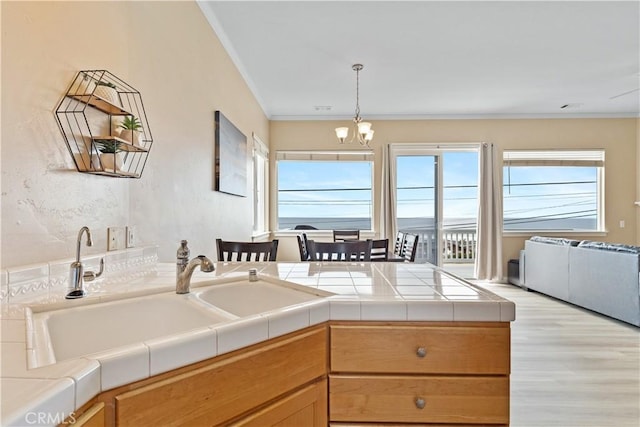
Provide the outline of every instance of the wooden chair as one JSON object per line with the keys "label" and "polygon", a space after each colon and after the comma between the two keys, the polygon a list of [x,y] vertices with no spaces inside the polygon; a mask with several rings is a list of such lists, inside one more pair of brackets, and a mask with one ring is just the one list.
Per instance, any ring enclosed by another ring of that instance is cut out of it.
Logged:
{"label": "wooden chair", "polygon": [[377,240],[372,240],[371,261],[388,261],[388,249],[389,239],[375,239]]}
{"label": "wooden chair", "polygon": [[360,240],[360,230],[333,230],[333,238],[334,242],[340,242],[347,241]]}
{"label": "wooden chair", "polygon": [[297,239],[300,257],[301,262],[302,261],[309,261],[308,241],[307,237],[305,233],[300,234],[302,235],[296,235]]}
{"label": "wooden chair", "polygon": [[216,238],[218,261],[276,261],[278,243],[277,239],[267,242],[241,242],[225,241]]}
{"label": "wooden chair", "polygon": [[404,257],[405,261],[411,262],[415,262],[415,260],[418,244],[419,236],[415,234],[406,233],[404,237],[404,242],[402,250],[401,256]]}
{"label": "wooden chair", "polygon": [[313,240],[308,240],[308,248],[311,261],[371,261],[372,239],[364,241],[360,240],[356,241],[332,242],[316,242]]}
{"label": "wooden chair", "polygon": [[404,244],[405,233],[400,231],[397,232],[395,243],[394,246],[394,254],[400,256],[402,255],[402,252]]}

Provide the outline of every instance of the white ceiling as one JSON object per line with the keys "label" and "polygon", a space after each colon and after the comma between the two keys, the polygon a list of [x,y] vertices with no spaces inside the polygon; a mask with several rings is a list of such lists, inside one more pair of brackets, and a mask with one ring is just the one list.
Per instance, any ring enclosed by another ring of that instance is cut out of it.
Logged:
{"label": "white ceiling", "polygon": [[[360,76],[360,104],[362,118],[369,119],[528,117],[639,117],[640,110],[640,1],[531,1],[244,1],[200,1],[200,6],[268,116],[272,120],[353,118],[355,108],[356,74],[351,68],[354,63],[365,64]],[[330,107],[330,111],[315,111],[317,106]]]}

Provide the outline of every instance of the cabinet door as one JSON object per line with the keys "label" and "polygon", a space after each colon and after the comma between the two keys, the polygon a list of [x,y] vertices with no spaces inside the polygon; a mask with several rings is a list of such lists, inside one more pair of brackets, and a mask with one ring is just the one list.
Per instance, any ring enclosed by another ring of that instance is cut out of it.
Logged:
{"label": "cabinet door", "polygon": [[492,325],[478,326],[406,326],[335,325],[331,326],[331,372],[388,373],[457,374],[510,374],[510,331],[508,323],[497,323]]}
{"label": "cabinet door", "polygon": [[509,420],[509,377],[435,376],[337,376],[331,375],[330,381],[329,403],[332,421],[431,423],[507,424]]}
{"label": "cabinet door", "polygon": [[221,360],[212,359],[211,364],[142,387],[116,396],[116,423],[120,426],[183,425],[187,426],[220,424],[245,413],[307,383],[326,375],[327,358],[326,353],[326,328],[322,326],[313,328],[302,333],[264,345],[253,346]]}
{"label": "cabinet door", "polygon": [[327,380],[322,380],[306,387],[284,398],[252,415],[232,424],[233,427],[325,427],[327,424]]}
{"label": "cabinet door", "polygon": [[73,420],[67,419],[63,425],[72,425],[76,427],[105,427],[105,407],[104,403],[100,402],[92,406],[80,415]]}

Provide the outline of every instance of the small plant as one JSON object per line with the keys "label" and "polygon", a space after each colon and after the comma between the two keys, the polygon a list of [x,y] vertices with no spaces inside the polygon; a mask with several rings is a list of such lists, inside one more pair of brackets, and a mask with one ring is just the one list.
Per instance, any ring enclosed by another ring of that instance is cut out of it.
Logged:
{"label": "small plant", "polygon": [[126,116],[122,122],[120,123],[119,127],[126,130],[138,131],[142,129],[142,126],[140,122],[135,116],[131,115],[132,116]]}
{"label": "small plant", "polygon": [[101,86],[106,86],[111,88],[116,89],[116,85],[110,82],[100,80],[96,82],[96,85]]}
{"label": "small plant", "polygon": [[102,153],[115,153],[123,151],[121,146],[121,142],[114,140],[108,139],[102,140],[95,140],[95,144],[97,149]]}

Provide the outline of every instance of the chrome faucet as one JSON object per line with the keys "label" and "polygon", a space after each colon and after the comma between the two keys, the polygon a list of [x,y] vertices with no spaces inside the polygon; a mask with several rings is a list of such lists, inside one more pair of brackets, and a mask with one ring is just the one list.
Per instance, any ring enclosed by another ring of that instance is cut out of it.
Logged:
{"label": "chrome faucet", "polygon": [[88,227],[84,226],[80,230],[78,234],[77,241],[76,260],[70,266],[70,279],[69,286],[70,290],[65,299],[75,299],[84,297],[86,293],[83,285],[85,280],[90,281],[94,280],[102,274],[104,269],[104,258],[101,258],[100,263],[100,269],[98,273],[91,271],[84,271],[84,266],[80,259],[81,241],[83,233],[87,234],[86,245],[90,248],[93,244],[91,233]]}
{"label": "chrome faucet", "polygon": [[185,294],[190,292],[190,283],[192,275],[196,267],[200,266],[201,271],[206,272],[213,272],[215,268],[213,263],[210,259],[203,255],[199,255],[191,260],[177,275],[176,286],[176,294]]}

